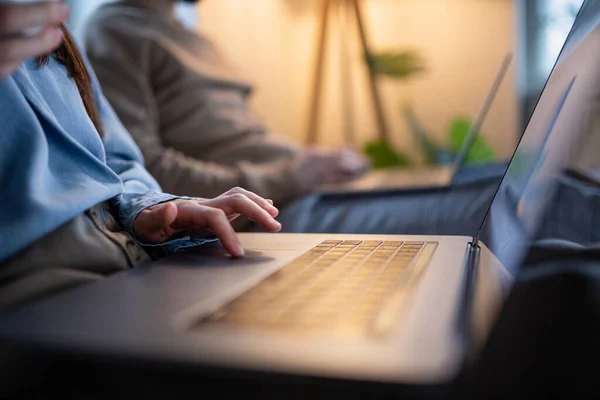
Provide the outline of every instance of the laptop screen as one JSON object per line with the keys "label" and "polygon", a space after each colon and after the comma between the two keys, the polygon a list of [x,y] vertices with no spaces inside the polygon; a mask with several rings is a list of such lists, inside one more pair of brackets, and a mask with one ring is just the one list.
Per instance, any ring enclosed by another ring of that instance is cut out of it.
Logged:
{"label": "laptop screen", "polygon": [[[543,218],[554,218],[547,214],[548,207],[555,193],[560,175],[576,155],[575,151],[584,136],[593,132],[589,123],[596,98],[600,92],[600,26],[598,23],[584,35],[582,31],[570,35],[552,71],[535,109],[480,229],[478,235],[481,244],[489,249],[513,275],[521,263],[531,241],[536,235]],[[577,21],[597,21],[600,14],[598,7],[588,7],[584,4]],[[572,47],[571,40],[578,40]]]}

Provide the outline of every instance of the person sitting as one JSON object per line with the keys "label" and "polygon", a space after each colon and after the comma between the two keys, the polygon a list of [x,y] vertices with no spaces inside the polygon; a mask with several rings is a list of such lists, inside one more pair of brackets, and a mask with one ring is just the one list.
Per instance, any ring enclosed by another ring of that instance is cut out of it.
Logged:
{"label": "person sitting", "polygon": [[85,25],[86,29],[83,46],[113,107],[142,150],[150,172],[167,191],[200,196],[212,196],[231,186],[243,186],[283,205],[309,192],[321,184],[352,178],[366,169],[367,161],[349,149],[341,149],[332,151],[315,149],[305,151],[281,139],[263,124],[247,103],[253,89],[229,63],[216,45],[206,37],[190,31],[179,23],[175,16],[176,0],[128,0],[102,6]]}
{"label": "person sitting", "polygon": [[[280,219],[286,232],[366,233],[462,234],[474,231],[493,195],[497,180],[448,195],[444,194],[370,196],[360,199],[322,199],[314,192],[322,184],[345,181],[361,174],[369,168],[365,158],[347,149],[334,150],[302,149],[283,141],[261,122],[248,104],[253,87],[243,79],[211,39],[182,25],[175,16],[177,0],[122,0],[101,6],[86,22],[83,28],[83,45],[111,104],[142,150],[149,170],[166,191],[176,193],[186,193],[199,196],[211,196],[229,186],[240,185],[276,201],[281,207]],[[253,225],[240,225],[240,229],[253,230]]]}
{"label": "person sitting", "polygon": [[273,202],[241,188],[232,189],[213,199],[171,195],[163,192],[156,180],[145,170],[141,153],[104,96],[93,71],[63,24],[69,14],[68,7],[62,3],[0,4],[0,140],[0,184],[3,199],[0,203],[0,235],[3,245],[0,249],[0,309],[5,309],[72,286],[99,279],[106,275],[131,268],[184,248],[219,239],[232,257],[243,257],[244,251],[230,222],[242,214],[272,232],[281,230],[281,224],[275,220],[278,211]]}

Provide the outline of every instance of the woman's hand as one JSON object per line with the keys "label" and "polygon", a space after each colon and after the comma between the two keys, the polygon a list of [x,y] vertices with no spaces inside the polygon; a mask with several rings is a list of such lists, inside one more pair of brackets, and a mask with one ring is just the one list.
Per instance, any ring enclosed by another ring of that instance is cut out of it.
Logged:
{"label": "woman's hand", "polygon": [[[69,7],[61,1],[55,2],[44,2],[25,4],[0,3],[0,80],[10,76],[20,65],[24,61],[30,58],[48,54],[54,50],[61,44],[63,36],[58,26],[67,20],[69,13]],[[42,29],[33,35],[27,33],[36,28]]]}
{"label": "woman's hand", "polygon": [[241,257],[245,254],[243,248],[230,222],[243,215],[261,225],[272,232],[278,232],[282,227],[275,219],[279,212],[273,205],[272,201],[266,200],[255,194],[241,188],[235,188],[214,199],[198,201],[194,200],[175,200],[150,207],[139,214],[134,223],[134,230],[137,237],[141,240],[150,243],[163,243],[177,234],[196,231],[215,233],[229,253],[235,257]]}

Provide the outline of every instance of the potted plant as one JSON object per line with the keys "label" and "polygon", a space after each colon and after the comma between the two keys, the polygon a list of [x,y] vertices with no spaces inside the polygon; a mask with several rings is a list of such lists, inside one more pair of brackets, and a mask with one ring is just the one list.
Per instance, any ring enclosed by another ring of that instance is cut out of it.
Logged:
{"label": "potted plant", "polygon": [[[435,141],[432,136],[423,126],[418,119],[410,102],[406,102],[402,108],[402,113],[417,144],[423,163],[427,165],[436,165],[452,163],[462,146],[473,123],[470,118],[463,116],[456,116],[450,122],[447,134],[447,144],[442,144]],[[375,75],[403,83],[408,82],[427,71],[425,60],[417,50],[396,50],[371,54],[366,61],[368,67]],[[364,153],[370,158],[374,168],[408,167],[414,164],[414,160],[395,148],[386,138],[379,138],[364,145]],[[482,134],[477,136],[467,157],[466,163],[476,163],[485,162],[495,159],[495,154],[491,146],[487,144]]]}

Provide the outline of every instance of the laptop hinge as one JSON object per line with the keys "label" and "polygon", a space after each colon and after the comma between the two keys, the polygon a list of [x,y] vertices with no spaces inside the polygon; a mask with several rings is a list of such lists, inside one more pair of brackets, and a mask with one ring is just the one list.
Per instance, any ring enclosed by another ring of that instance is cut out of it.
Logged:
{"label": "laptop hinge", "polygon": [[459,311],[458,326],[459,337],[465,350],[465,363],[472,359],[472,351],[474,351],[472,326],[476,288],[477,276],[480,258],[480,249],[478,237],[475,237],[472,242],[468,243],[467,254],[465,262],[465,276],[464,283]]}

